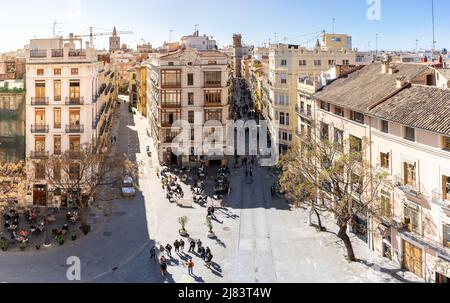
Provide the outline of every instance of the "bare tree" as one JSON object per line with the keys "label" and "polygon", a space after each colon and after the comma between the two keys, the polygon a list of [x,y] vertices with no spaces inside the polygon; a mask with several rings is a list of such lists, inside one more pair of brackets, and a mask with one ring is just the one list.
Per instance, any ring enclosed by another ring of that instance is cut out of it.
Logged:
{"label": "bare tree", "polygon": [[360,213],[379,217],[380,207],[380,189],[390,187],[387,178],[388,174],[379,168],[372,166],[366,158],[366,153],[370,143],[364,138],[360,139],[351,137],[347,140],[337,140],[330,142],[327,138],[313,139],[304,138],[303,143],[295,144],[282,159],[281,163],[283,170],[280,183],[290,198],[301,200],[298,202],[310,206],[312,211],[316,213],[319,220],[319,227],[322,231],[320,213],[328,212],[334,215],[339,230],[337,235],[343,242],[346,248],[348,261],[356,260],[351,240],[348,234],[348,226],[352,224],[356,213]]}
{"label": "bare tree", "polygon": [[0,206],[5,205],[12,201],[21,201],[25,200],[26,196],[26,166],[24,160],[19,162],[13,163],[0,162]]}
{"label": "bare tree", "polygon": [[76,205],[80,212],[81,228],[87,233],[90,228],[87,222],[87,211],[90,207],[95,206],[100,207],[106,203],[114,200],[120,198],[121,193],[120,189],[122,180],[126,174],[136,180],[138,179],[139,163],[132,163],[126,155],[113,152],[114,151],[100,152],[93,152],[91,145],[86,145],[78,152],[68,151],[60,156],[55,155],[45,160],[39,161],[45,171],[45,176],[48,183],[51,188],[56,189],[63,193]]}

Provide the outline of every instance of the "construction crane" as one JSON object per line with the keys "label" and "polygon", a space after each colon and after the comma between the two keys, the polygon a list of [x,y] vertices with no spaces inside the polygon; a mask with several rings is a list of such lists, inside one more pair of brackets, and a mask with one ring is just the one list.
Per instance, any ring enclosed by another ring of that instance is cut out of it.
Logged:
{"label": "construction crane", "polygon": [[[90,45],[92,48],[93,46],[94,35],[95,36],[112,36],[114,33],[114,31],[105,32],[95,33],[93,31],[94,27],[90,27],[90,34],[88,35],[76,35],[77,38],[89,37]],[[116,31],[116,34],[119,35],[129,35],[136,34],[132,31]]]}

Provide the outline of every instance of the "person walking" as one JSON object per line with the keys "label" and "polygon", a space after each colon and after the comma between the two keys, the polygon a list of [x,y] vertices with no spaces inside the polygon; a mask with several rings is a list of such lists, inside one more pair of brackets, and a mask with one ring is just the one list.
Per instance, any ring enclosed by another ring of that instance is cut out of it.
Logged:
{"label": "person walking", "polygon": [[156,259],[156,247],[153,246],[150,250],[150,258],[152,259]]}
{"label": "person walking", "polygon": [[205,251],[205,253],[206,255],[211,254],[211,251],[209,247],[207,247]]}
{"label": "person walking", "polygon": [[163,257],[160,258],[160,263],[161,273],[165,278],[168,273],[167,270],[167,266],[166,259]]}
{"label": "person walking", "polygon": [[212,264],[213,255],[210,253],[206,255],[205,264],[208,269],[210,269]]}
{"label": "person walking", "polygon": [[163,245],[160,245],[160,246],[159,250],[161,255],[164,255],[165,249]]}
{"label": "person walking", "polygon": [[206,251],[204,247],[203,246],[200,250],[200,256],[202,260],[205,260],[206,256]]}
{"label": "person walking", "polygon": [[200,253],[201,253],[202,243],[200,239],[197,241],[197,252]]}
{"label": "person walking", "polygon": [[175,252],[178,253],[179,253],[179,250],[180,244],[178,240],[175,240],[174,245],[173,245],[175,249]]}
{"label": "person walking", "polygon": [[169,257],[172,257],[171,253],[172,249],[172,246],[169,244],[167,244],[165,248],[167,253]]}
{"label": "person walking", "polygon": [[180,244],[180,250],[183,254],[184,252],[185,243],[182,238],[179,242]]}
{"label": "person walking", "polygon": [[195,265],[192,259],[188,259],[190,260],[186,262],[186,266],[188,267],[188,274],[191,276],[195,275],[194,274],[193,270]]}
{"label": "person walking", "polygon": [[196,244],[194,240],[193,239],[190,243],[190,246],[188,252],[193,253],[194,253]]}

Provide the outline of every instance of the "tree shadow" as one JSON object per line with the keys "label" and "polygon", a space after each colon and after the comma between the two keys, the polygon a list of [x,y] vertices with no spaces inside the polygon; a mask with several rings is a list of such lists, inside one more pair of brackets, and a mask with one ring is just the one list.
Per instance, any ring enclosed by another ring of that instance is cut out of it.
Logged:
{"label": "tree shadow", "polygon": [[395,279],[400,282],[405,283],[414,283],[418,284],[420,282],[412,281],[411,281],[401,276],[399,273],[406,273],[409,271],[402,269],[390,269],[379,266],[379,265],[369,261],[365,260],[358,259],[356,262],[364,265],[369,268],[372,268],[377,267],[379,272],[388,274]]}

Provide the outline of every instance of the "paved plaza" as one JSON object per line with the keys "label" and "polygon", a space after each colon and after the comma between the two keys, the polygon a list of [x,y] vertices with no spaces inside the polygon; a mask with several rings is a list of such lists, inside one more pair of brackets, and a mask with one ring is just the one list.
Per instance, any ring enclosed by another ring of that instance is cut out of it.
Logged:
{"label": "paved plaza", "polygon": [[[101,220],[92,233],[73,244],[49,250],[18,252],[0,252],[0,282],[43,282],[66,283],[67,257],[78,256],[82,263],[81,273],[83,282],[196,283],[237,282],[396,282],[421,281],[408,273],[402,272],[393,264],[371,252],[363,242],[352,237],[357,257],[362,261],[350,264],[344,259],[344,246],[334,234],[335,230],[332,218],[323,218],[329,232],[319,233],[312,227],[308,226],[308,211],[303,209],[293,209],[282,199],[272,198],[270,188],[277,178],[272,170],[262,167],[255,168],[253,177],[246,177],[243,169],[232,169],[234,163],[230,160],[230,179],[232,191],[222,202],[216,213],[217,219],[212,222],[217,239],[207,239],[206,209],[196,204],[191,208],[182,208],[168,201],[156,172],[159,168],[156,159],[149,159],[146,152],[146,146],[152,146],[143,116],[129,114],[127,105],[123,104],[119,109],[113,131],[118,138],[117,150],[129,154],[130,159],[144,162],[140,184],[140,191],[134,199],[113,202],[111,214]],[[184,242],[201,239],[204,246],[210,248],[214,256],[212,269],[207,268],[196,254],[181,253],[168,260],[168,277],[162,278],[158,262],[150,259],[149,250],[154,246],[165,245],[181,238],[178,233],[180,227],[177,217],[188,216],[187,228],[190,238],[184,238]],[[217,168],[210,167],[206,184],[207,190],[211,193]],[[184,264],[190,257],[195,262],[194,275],[188,275],[188,271]],[[190,198],[189,184],[182,184],[186,197]],[[240,92],[236,97],[240,100]]]}

